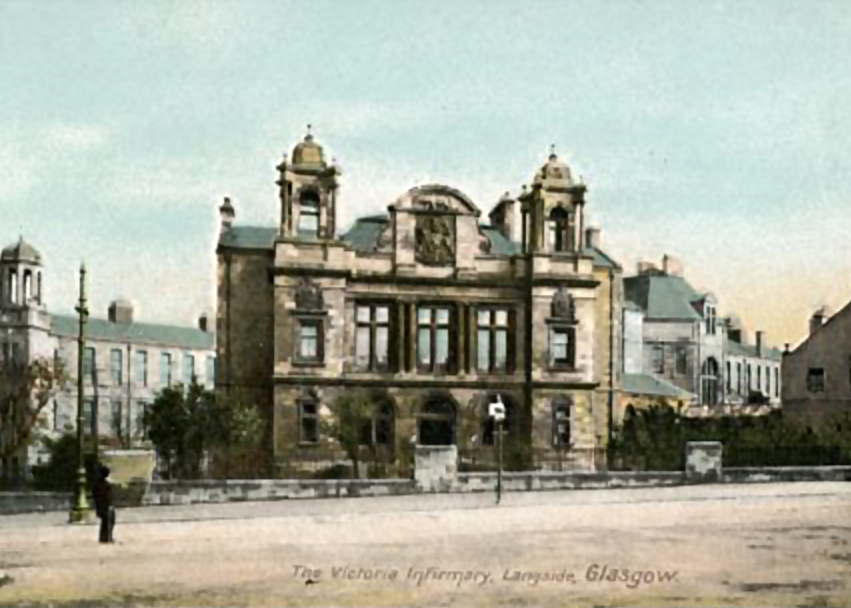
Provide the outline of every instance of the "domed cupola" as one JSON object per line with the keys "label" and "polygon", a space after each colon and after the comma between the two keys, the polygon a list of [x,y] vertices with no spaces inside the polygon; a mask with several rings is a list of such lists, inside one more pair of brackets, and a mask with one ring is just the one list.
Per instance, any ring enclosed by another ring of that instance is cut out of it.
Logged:
{"label": "domed cupola", "polygon": [[562,161],[558,157],[555,152],[555,146],[553,145],[547,161],[536,174],[533,181],[533,185],[537,185],[561,187],[568,187],[574,184],[569,167]]}
{"label": "domed cupola", "polygon": [[41,254],[20,236],[18,242],[3,249],[0,255],[0,260],[4,262],[25,262],[38,265],[41,265]]}
{"label": "domed cupola", "polygon": [[314,138],[310,130],[312,126],[308,125],[308,131],[303,140],[294,147],[292,154],[292,164],[295,166],[304,166],[320,168],[325,168],[324,156],[322,147],[314,141]]}
{"label": "domed cupola", "polygon": [[335,237],[336,201],[336,193],[341,172],[334,161],[330,165],[325,161],[324,150],[314,139],[308,124],[308,131],[301,142],[294,147],[289,162],[286,156],[277,167],[279,174],[278,183],[281,203],[281,236],[302,239],[329,239]]}
{"label": "domed cupola", "polygon": [[0,306],[40,306],[42,302],[42,256],[35,248],[20,237],[17,243],[4,248],[0,254]]}

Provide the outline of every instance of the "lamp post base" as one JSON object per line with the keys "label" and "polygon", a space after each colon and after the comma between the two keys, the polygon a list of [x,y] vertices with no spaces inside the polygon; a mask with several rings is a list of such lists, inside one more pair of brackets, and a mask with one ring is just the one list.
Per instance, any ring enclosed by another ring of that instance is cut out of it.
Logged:
{"label": "lamp post base", "polygon": [[78,468],[78,477],[76,482],[72,506],[69,515],[69,523],[74,524],[86,524],[93,523],[92,512],[86,498],[86,479],[84,467]]}

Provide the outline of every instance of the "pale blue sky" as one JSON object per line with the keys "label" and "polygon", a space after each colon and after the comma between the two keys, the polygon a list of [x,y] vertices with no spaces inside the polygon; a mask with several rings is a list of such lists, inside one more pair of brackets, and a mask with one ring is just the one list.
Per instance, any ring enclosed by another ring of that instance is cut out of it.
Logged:
{"label": "pale blue sky", "polygon": [[214,307],[216,207],[226,193],[235,200],[238,223],[275,224],[278,215],[274,165],[312,122],[319,140],[344,168],[340,224],[379,211],[415,182],[442,181],[466,191],[486,214],[503,191],[517,192],[545,159],[551,142],[589,186],[588,214],[603,230],[604,247],[631,272],[638,258],[657,259],[666,251],[682,258],[689,281],[716,294],[723,310],[735,310],[750,329],[768,329],[770,343],[801,338],[810,309],[824,302],[836,308],[851,297],[851,1],[839,0],[666,1],[662,0],[564,1],[209,1],[3,0],[0,5],[0,235],[4,245],[22,232],[46,256],[48,303],[54,311],[71,311],[76,294],[76,270],[83,257],[91,272],[91,309],[100,315],[117,294],[135,301],[140,319],[190,323],[201,309]]}

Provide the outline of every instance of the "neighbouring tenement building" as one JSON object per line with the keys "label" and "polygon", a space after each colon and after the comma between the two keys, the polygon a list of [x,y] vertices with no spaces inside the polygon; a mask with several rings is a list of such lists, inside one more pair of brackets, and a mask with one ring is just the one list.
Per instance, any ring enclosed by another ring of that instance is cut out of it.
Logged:
{"label": "neighbouring tenement building", "polygon": [[809,333],[797,346],[783,353],[782,392],[784,415],[812,425],[822,425],[833,422],[836,417],[851,415],[851,303],[848,303],[831,317],[823,306],[810,317]]}
{"label": "neighbouring tenement building", "polygon": [[[668,403],[675,403],[687,413],[762,413],[780,405],[781,352],[765,343],[765,333],[757,330],[755,342],[749,345],[744,329],[735,317],[723,318],[718,315],[718,301],[712,293],[696,290],[685,280],[682,265],[676,258],[665,255],[660,266],[646,262],[639,263],[637,275],[624,278],[624,390],[634,394],[625,393],[622,402],[636,406],[647,404],[634,393],[633,384],[646,385],[650,402],[657,401],[651,392],[653,387]],[[647,374],[653,378],[653,382],[646,380]]]}
{"label": "neighbouring tenement building", "polygon": [[[83,356],[85,432],[90,436],[97,435],[105,446],[135,446],[145,441],[146,431],[143,424],[143,412],[163,387],[179,383],[189,384],[194,376],[199,383],[214,387],[215,339],[206,315],[199,317],[199,327],[163,325],[139,322],[133,318],[133,305],[120,299],[110,303],[105,319],[93,314],[87,321],[85,330],[86,340]],[[48,281],[41,254],[22,239],[4,249],[0,255],[0,362],[26,364],[35,360],[60,361],[68,381],[42,412],[43,433],[55,437],[75,427],[77,418],[78,334],[78,316],[55,314],[48,310],[45,294]],[[43,447],[38,442],[1,464],[3,475],[10,477],[28,475],[32,464],[44,456]]]}
{"label": "neighbouring tenement building", "polygon": [[278,475],[293,475],[311,459],[327,463],[337,444],[323,430],[340,394],[363,388],[372,401],[371,423],[362,431],[362,443],[391,464],[414,445],[456,445],[463,458],[492,455],[495,434],[486,417],[487,405],[499,398],[507,405],[507,436],[512,450],[534,456],[542,467],[551,458],[568,467],[593,469],[595,450],[605,446],[618,378],[620,267],[599,249],[599,231],[585,226],[586,187],[574,179],[569,168],[553,153],[517,198],[503,195],[483,224],[480,209],[463,192],[438,184],[414,187],[387,206],[387,213],[358,219],[345,234],[337,234],[337,212],[344,199],[340,197],[340,168],[326,161],[323,150],[309,133],[279,165],[280,223],[274,227],[234,226],[235,210],[227,198],[220,209],[222,223],[218,249],[218,389],[268,406],[273,421],[271,443]]}

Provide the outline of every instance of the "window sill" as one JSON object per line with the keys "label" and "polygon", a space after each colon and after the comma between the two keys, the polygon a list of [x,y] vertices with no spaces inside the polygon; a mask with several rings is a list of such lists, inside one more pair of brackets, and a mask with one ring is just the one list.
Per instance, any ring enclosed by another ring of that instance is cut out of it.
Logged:
{"label": "window sill", "polygon": [[295,360],[291,362],[293,367],[306,368],[324,368],[326,364],[324,361],[318,360],[313,361],[303,360]]}
{"label": "window sill", "polygon": [[580,371],[577,367],[568,365],[550,364],[547,369],[547,371],[555,373],[575,373]]}
{"label": "window sill", "polygon": [[314,442],[306,441],[299,441],[297,445],[298,445],[299,448],[316,448],[320,446],[320,444],[318,441]]}

